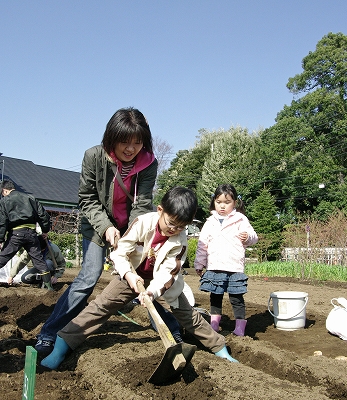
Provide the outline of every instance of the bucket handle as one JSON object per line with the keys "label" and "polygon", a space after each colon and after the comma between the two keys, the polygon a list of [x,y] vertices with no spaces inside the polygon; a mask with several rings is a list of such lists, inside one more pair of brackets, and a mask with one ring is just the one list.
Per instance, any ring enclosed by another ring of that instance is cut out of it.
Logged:
{"label": "bucket handle", "polygon": [[[294,315],[290,317],[286,318],[280,318],[278,319],[284,320],[288,320],[294,318],[300,314],[305,308],[307,304],[308,300],[308,296],[306,296],[305,299],[305,303],[301,310]],[[279,317],[275,315],[271,312],[270,307],[270,302],[272,298],[271,295],[268,301],[268,310],[271,315],[275,318],[277,318]]]}

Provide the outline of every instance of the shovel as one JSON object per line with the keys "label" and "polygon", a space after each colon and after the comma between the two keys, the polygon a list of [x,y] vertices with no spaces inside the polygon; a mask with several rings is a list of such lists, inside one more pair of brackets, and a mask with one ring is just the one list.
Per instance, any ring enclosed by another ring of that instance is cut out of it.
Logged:
{"label": "shovel", "polygon": [[[196,350],[196,346],[185,343],[176,343],[170,331],[158,313],[148,295],[144,295],[144,302],[155,324],[166,351],[160,363],[149,379],[148,382],[155,384],[161,384],[180,376],[185,367],[186,367],[192,358]],[[141,282],[137,280],[137,286],[140,292],[144,292],[145,288]],[[132,272],[136,273],[134,269]]]}
{"label": "shovel", "polygon": [[59,269],[58,268],[56,260],[52,249],[49,243],[47,238],[45,238],[45,241],[51,257],[54,267],[55,270]]}

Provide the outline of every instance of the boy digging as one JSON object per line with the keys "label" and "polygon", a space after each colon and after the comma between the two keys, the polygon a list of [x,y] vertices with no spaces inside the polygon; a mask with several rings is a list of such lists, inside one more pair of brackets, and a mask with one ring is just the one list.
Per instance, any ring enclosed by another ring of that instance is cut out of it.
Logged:
{"label": "boy digging", "polygon": [[[138,296],[143,306],[146,293],[153,300],[160,297],[170,305],[173,314],[182,326],[218,357],[225,358],[232,362],[238,362],[228,354],[224,337],[213,330],[208,322],[189,303],[186,296],[182,293],[184,282],[181,272],[181,265],[186,255],[187,245],[185,226],[192,221],[197,209],[197,198],[192,190],[181,187],[174,187],[165,194],[156,212],[144,214],[135,219],[127,231],[119,241],[117,249],[112,252],[110,256],[119,274],[108,285],[79,315],[58,332],[57,339],[52,353],[42,360],[41,365],[51,369],[57,369],[68,353],[76,348],[91,334],[127,303]],[[137,287],[138,280],[145,284],[146,292],[140,293]],[[131,271],[131,265],[136,269],[136,274]]]}

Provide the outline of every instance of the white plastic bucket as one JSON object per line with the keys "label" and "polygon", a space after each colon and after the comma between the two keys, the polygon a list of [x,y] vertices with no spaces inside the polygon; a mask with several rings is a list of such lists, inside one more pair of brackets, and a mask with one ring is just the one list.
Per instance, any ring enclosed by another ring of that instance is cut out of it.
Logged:
{"label": "white plastic bucket", "polygon": [[[271,292],[268,304],[268,310],[274,318],[274,324],[277,329],[291,331],[303,328],[305,327],[306,319],[306,307],[308,300],[308,293],[304,292],[290,291],[280,291],[276,292]],[[270,305],[271,299],[273,304],[273,313],[270,309]]]}

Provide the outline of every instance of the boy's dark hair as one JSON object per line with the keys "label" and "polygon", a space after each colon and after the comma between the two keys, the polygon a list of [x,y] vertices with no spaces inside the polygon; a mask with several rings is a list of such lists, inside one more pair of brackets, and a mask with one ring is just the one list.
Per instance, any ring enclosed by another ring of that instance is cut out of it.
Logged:
{"label": "boy's dark hair", "polygon": [[161,204],[163,211],[173,218],[176,223],[182,223],[182,225],[191,223],[196,213],[198,204],[196,196],[194,192],[190,189],[182,187],[176,186],[167,191],[161,200]]}
{"label": "boy's dark hair", "polygon": [[137,140],[142,143],[144,148],[150,153],[153,153],[152,135],[147,120],[141,112],[134,108],[131,107],[127,108],[119,109],[110,119],[106,127],[102,141],[102,146],[109,155],[114,151],[116,143],[131,141],[133,139]]}
{"label": "boy's dark hair", "polygon": [[1,189],[5,189],[10,190],[15,189],[15,185],[13,181],[9,180],[3,180],[3,182],[1,184]]}
{"label": "boy's dark hair", "polygon": [[228,195],[236,202],[235,206],[237,211],[241,212],[241,213],[245,214],[245,209],[244,204],[240,196],[238,196],[237,192],[235,188],[235,187],[230,184],[220,184],[216,189],[211,199],[210,207],[210,211],[215,210],[215,201],[220,195],[224,194],[225,196]]}

